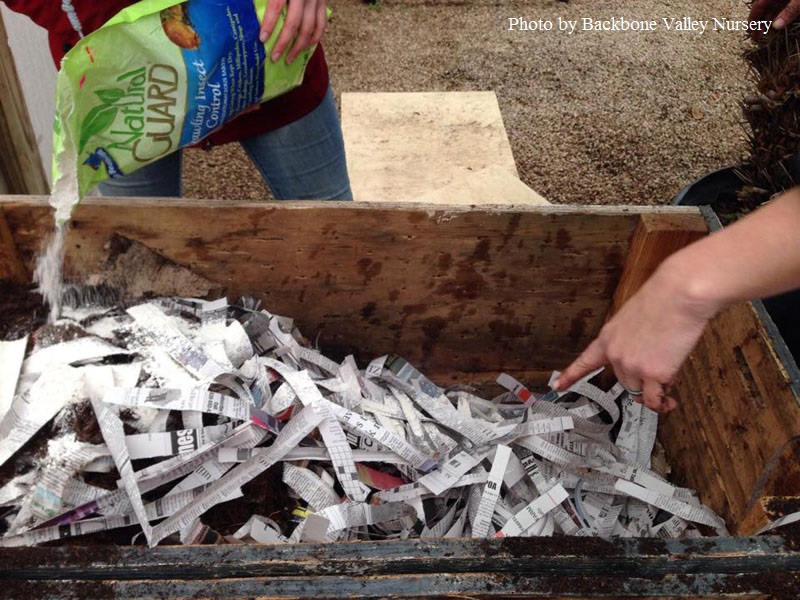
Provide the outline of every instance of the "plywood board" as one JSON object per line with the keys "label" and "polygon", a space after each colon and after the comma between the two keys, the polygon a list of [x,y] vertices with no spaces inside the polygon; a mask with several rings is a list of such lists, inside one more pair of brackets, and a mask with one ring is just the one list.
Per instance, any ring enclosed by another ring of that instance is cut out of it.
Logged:
{"label": "plywood board", "polygon": [[496,97],[493,92],[426,92],[422,93],[343,93],[341,102],[342,124],[352,189],[356,200],[367,201],[409,201],[454,183],[490,166],[497,166],[514,176],[518,175]]}
{"label": "plywood board", "polygon": [[434,204],[449,204],[478,206],[498,204],[546,206],[550,204],[547,200],[510,173],[503,167],[493,165],[459,179],[440,189],[425,193],[414,200]]}

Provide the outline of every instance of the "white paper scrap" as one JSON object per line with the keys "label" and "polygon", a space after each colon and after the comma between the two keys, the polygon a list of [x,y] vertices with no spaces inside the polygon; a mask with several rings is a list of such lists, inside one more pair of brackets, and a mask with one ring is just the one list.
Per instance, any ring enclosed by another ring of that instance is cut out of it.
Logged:
{"label": "white paper scrap", "polygon": [[114,459],[124,488],[133,507],[134,513],[149,543],[152,539],[152,529],[149,523],[146,511],[131,463],[127,448],[125,445],[123,424],[119,417],[112,412],[105,403],[99,400],[92,400],[92,404],[105,441]]}
{"label": "white paper scrap", "polygon": [[187,338],[173,326],[169,319],[159,308],[152,304],[143,304],[126,309],[128,313],[134,318],[137,324],[141,327],[153,338],[157,345],[166,350],[169,355],[191,373],[200,379],[212,378],[226,371],[227,369],[207,356]]}
{"label": "white paper scrap", "polygon": [[324,398],[309,376],[306,371],[293,371],[282,363],[271,359],[264,359],[267,365],[279,373],[292,388],[305,406],[312,406],[324,417],[319,428],[336,470],[336,475],[350,500],[363,501],[370,492],[369,488],[360,481],[347,439],[331,408],[331,403]]}
{"label": "white paper scrap", "polygon": [[0,419],[1,421],[11,406],[21,371],[27,345],[28,337],[27,336],[15,341],[0,341]]}
{"label": "white paper scrap", "polygon": [[280,527],[271,519],[258,515],[252,515],[245,524],[234,533],[233,537],[240,540],[247,541],[251,540],[261,544],[278,543],[287,543],[288,539],[280,533]]}
{"label": "white paper scrap", "polygon": [[129,435],[125,437],[125,442],[129,452],[130,458],[134,460],[138,459],[171,456],[190,453],[207,444],[217,442],[228,435],[233,429],[233,424],[228,423],[220,425],[212,426],[197,429],[185,429],[160,433],[149,433]]}
{"label": "white paper scrap", "polygon": [[775,520],[758,530],[754,535],[760,535],[776,528],[791,524],[800,521],[800,512],[795,512],[783,516]]}
{"label": "white paper scrap", "polygon": [[431,472],[419,479],[419,483],[423,485],[435,495],[438,495],[451,488],[458,479],[479,463],[479,459],[463,451],[448,460],[437,469]]}
{"label": "white paper scrap", "polygon": [[524,509],[513,516],[495,536],[499,537],[520,536],[533,526],[537,521],[546,515],[568,498],[568,493],[562,486],[557,484],[552,488],[527,505]]}
{"label": "white paper scrap", "polygon": [[94,361],[116,354],[129,354],[129,351],[120,348],[100,338],[92,337],[84,337],[69,341],[56,344],[35,352],[26,359],[23,365],[23,373],[28,375],[39,374],[61,367]]}
{"label": "white paper scrap", "polygon": [[728,535],[724,520],[705,507],[695,507],[677,500],[673,498],[645,488],[632,482],[621,479],[614,484],[617,490],[686,520],[704,524],[712,527],[722,535]]}
{"label": "white paper scrap", "polygon": [[331,485],[326,484],[320,477],[307,468],[299,467],[286,463],[284,466],[283,481],[303,499],[313,511],[318,511],[339,503],[340,499]]}
{"label": "white paper scrap", "polygon": [[223,447],[245,444],[255,438],[263,439],[263,431],[249,422],[240,425],[226,438],[216,443],[211,443],[201,447],[192,453],[181,454],[141,470],[136,474],[140,489],[143,493],[154,489],[165,483],[172,481],[190,473],[196,469],[218,453],[219,449]]}
{"label": "white paper scrap", "polygon": [[201,388],[177,389],[142,388],[119,388],[115,387],[108,391],[103,398],[106,403],[127,406],[142,406],[164,410],[197,411],[225,416],[240,421],[249,420],[250,410],[248,403],[243,399],[207,391]]}
{"label": "white paper scrap", "polygon": [[84,379],[81,371],[67,366],[63,366],[43,373],[29,389],[15,397],[11,407],[0,423],[0,466],[4,463],[30,439],[65,406],[70,403],[80,401],[84,394]]}
{"label": "white paper scrap", "polygon": [[373,421],[351,411],[330,403],[330,407],[337,418],[345,427],[368,437],[376,441],[382,446],[395,453],[416,468],[425,471],[429,471],[438,463],[434,458],[421,452],[399,437]]}
{"label": "white paper scrap", "polygon": [[489,533],[492,518],[497,500],[499,497],[504,476],[509,460],[511,453],[511,447],[504,445],[499,445],[497,448],[491,470],[479,505],[477,515],[473,522],[472,537],[485,538]]}
{"label": "white paper scrap", "polygon": [[329,507],[318,512],[317,515],[329,520],[328,535],[340,530],[363,525],[369,525],[392,520],[396,520],[412,515],[414,511],[409,505],[401,502],[372,505],[360,502],[348,502]]}

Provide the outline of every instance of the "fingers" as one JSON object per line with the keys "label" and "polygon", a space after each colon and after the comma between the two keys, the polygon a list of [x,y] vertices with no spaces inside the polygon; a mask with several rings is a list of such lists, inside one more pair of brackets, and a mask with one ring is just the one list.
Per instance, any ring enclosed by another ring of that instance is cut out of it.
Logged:
{"label": "fingers", "polygon": [[328,23],[328,16],[326,6],[326,2],[323,0],[318,1],[316,29],[315,28],[314,37],[312,41],[312,45],[319,43],[327,29]]}
{"label": "fingers", "polygon": [[[750,21],[754,21],[774,19],[771,28],[777,30],[781,30],[800,17],[800,0],[755,0],[751,6],[750,12],[748,17]],[[759,30],[753,30],[750,37],[757,38],[763,37],[764,33]]]}
{"label": "fingers", "polygon": [[627,377],[624,380],[620,377],[618,377],[618,381],[623,387],[630,397],[635,400],[641,402],[641,398],[643,394],[643,383],[641,379],[637,379],[637,383],[633,384],[633,378]]}
{"label": "fingers", "polygon": [[592,342],[580,356],[567,367],[553,383],[551,387],[556,391],[562,391],[567,388],[587,374],[608,362],[600,343],[597,339]]}
{"label": "fingers", "polygon": [[779,30],[784,28],[795,20],[800,16],[800,0],[791,0],[782,12],[778,15],[773,24],[774,29]]}
{"label": "fingers", "polygon": [[[306,2],[303,12],[303,17],[296,37],[287,56],[286,64],[291,64],[296,58],[300,52],[314,45],[321,37],[324,28],[319,33],[319,37],[316,37],[319,29],[319,25],[317,21],[320,4],[324,11],[324,2],[319,2],[313,1]],[[324,26],[324,19],[322,25]]]}
{"label": "fingers", "polygon": [[[632,399],[643,404],[652,410],[661,413],[669,412],[677,407],[677,402],[672,395],[672,382],[663,383],[658,377],[646,377],[641,374],[629,370],[624,372],[617,365],[613,365],[619,381]],[[564,370],[551,386],[554,391],[563,391],[592,371],[605,364],[609,361],[599,341],[595,339],[580,356]]]}
{"label": "fingers", "polygon": [[[290,48],[286,58],[286,63],[291,64],[301,52],[314,46],[321,40],[327,26],[327,14],[325,0],[289,0],[283,26],[274,46],[270,59],[274,62],[278,61],[285,51]],[[269,0],[265,12],[261,27],[259,38],[263,44],[268,40],[274,30],[282,11],[287,4],[287,0]]]}
{"label": "fingers", "polygon": [[262,43],[264,43],[268,40],[274,29],[280,15],[286,3],[286,0],[269,0],[269,1],[265,9],[264,17],[262,21],[259,38]]}
{"label": "fingers", "polygon": [[652,410],[661,413],[666,413],[677,407],[677,402],[671,395],[672,386],[669,384],[660,383],[656,380],[646,380],[643,387],[643,394],[640,400],[643,404]]}
{"label": "fingers", "polygon": [[273,49],[271,59],[274,63],[281,57],[283,53],[292,41],[301,25],[303,19],[305,4],[302,0],[294,0],[289,2],[283,26]]}

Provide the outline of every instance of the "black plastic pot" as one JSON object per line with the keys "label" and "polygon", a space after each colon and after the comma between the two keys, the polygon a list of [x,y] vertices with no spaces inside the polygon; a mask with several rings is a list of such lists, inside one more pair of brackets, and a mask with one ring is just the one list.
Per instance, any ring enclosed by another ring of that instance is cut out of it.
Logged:
{"label": "black plastic pot", "polygon": [[[674,199],[672,204],[693,206],[708,205],[713,209],[717,205],[730,201],[743,184],[736,174],[733,167],[727,167],[709,173],[684,187]],[[796,362],[800,363],[800,289],[769,298],[763,299],[763,305],[783,338],[789,350],[794,357]]]}

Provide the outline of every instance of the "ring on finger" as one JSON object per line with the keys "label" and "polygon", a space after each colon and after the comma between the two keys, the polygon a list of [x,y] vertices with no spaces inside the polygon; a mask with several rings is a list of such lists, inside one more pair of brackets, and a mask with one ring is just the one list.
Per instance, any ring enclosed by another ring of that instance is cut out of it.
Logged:
{"label": "ring on finger", "polygon": [[627,392],[629,396],[642,396],[643,394],[643,390],[641,389],[632,389],[627,387],[623,385],[623,389]]}

